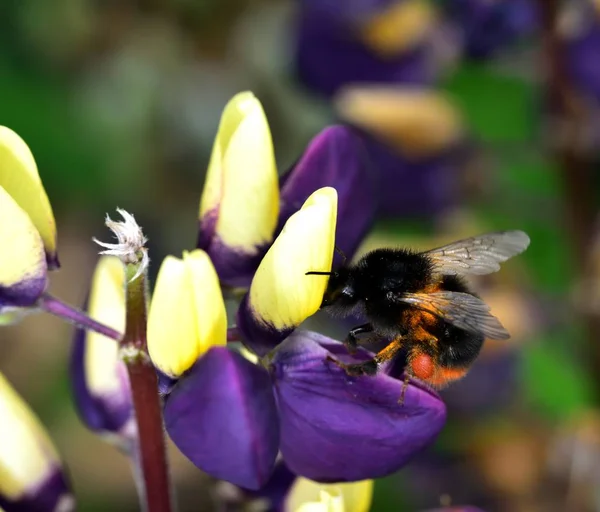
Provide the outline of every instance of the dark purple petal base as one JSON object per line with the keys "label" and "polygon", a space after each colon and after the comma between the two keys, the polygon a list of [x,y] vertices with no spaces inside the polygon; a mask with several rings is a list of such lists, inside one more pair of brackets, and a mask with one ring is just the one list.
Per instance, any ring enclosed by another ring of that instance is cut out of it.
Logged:
{"label": "dark purple petal base", "polygon": [[[326,359],[332,350],[342,352],[343,345],[317,333],[297,331],[279,346],[269,364],[280,414],[281,430],[281,453],[292,472],[316,481],[325,482],[355,481],[386,476],[403,467],[414,455],[433,442],[445,423],[446,413],[445,405],[436,394],[412,384],[408,385],[403,405],[398,403],[402,390],[403,382],[381,373],[375,376],[349,377],[345,371]],[[369,353],[362,351],[362,359]]]}
{"label": "dark purple petal base", "polygon": [[5,307],[30,307],[35,305],[38,300],[42,295],[47,287],[48,283],[45,269],[38,273],[42,275],[35,276],[10,286],[5,287],[0,285],[0,311]]}
{"label": "dark purple petal base", "polygon": [[267,483],[273,471],[279,443],[279,432],[276,409],[269,376],[264,369],[253,364],[239,354],[222,347],[214,347],[207,352],[176,385],[165,401],[164,410],[165,427],[170,437],[184,455],[203,471],[214,477],[248,489],[258,489]]}
{"label": "dark purple petal base", "polygon": [[296,212],[313,192],[320,188],[329,186],[335,188],[338,193],[338,212],[336,234],[336,244],[350,259],[373,223],[377,207],[378,180],[371,167],[365,148],[363,137],[352,127],[337,125],[326,128],[313,138],[301,158],[287,174],[281,189],[281,206],[277,233],[281,230],[291,215]]}
{"label": "dark purple petal base", "polygon": [[[110,397],[96,395],[88,388],[85,371],[85,356],[86,352],[85,331],[77,328],[75,335],[70,364],[70,369],[72,390],[77,411],[84,424],[93,431],[115,433],[119,433],[132,417],[133,409],[126,372],[124,371],[122,377],[123,381],[119,394]],[[119,371],[115,367],[115,372]]]}
{"label": "dark purple petal base", "polygon": [[70,486],[68,480],[60,469],[58,468],[52,470],[50,475],[34,489],[32,489],[16,501],[9,501],[0,494],[0,508],[6,512],[70,512],[76,510],[75,501],[70,491]]}
{"label": "dark purple petal base", "polygon": [[233,287],[249,287],[253,276],[261,261],[271,244],[270,243],[256,248],[253,254],[247,253],[233,247],[227,245],[215,234],[210,238],[203,228],[203,223],[201,220],[197,247],[207,252],[210,257],[221,282],[226,285]]}
{"label": "dark purple petal base", "polygon": [[242,300],[238,309],[236,316],[237,327],[242,336],[242,342],[248,349],[260,357],[263,357],[284,340],[287,336],[293,332],[293,328],[282,330],[278,330],[257,320],[256,315],[249,303],[249,293],[247,293]]}

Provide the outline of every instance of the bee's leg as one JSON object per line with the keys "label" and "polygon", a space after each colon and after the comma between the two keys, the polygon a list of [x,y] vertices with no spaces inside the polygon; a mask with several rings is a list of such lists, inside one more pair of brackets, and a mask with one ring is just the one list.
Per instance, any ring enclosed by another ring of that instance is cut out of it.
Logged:
{"label": "bee's leg", "polygon": [[370,333],[374,331],[373,327],[370,323],[366,323],[355,327],[350,330],[345,340],[344,339],[344,344],[350,354],[355,354],[357,350],[358,343],[357,336],[361,334]]}
{"label": "bee's leg", "polygon": [[333,361],[337,365],[344,369],[348,375],[356,376],[359,375],[376,375],[380,363],[390,360],[402,347],[402,337],[398,337],[394,339],[372,359],[360,363],[350,364],[341,363],[330,356],[326,359]]}
{"label": "bee's leg", "polygon": [[403,405],[407,388],[410,380],[410,376],[406,371],[404,379],[400,397],[398,401],[398,404]]}

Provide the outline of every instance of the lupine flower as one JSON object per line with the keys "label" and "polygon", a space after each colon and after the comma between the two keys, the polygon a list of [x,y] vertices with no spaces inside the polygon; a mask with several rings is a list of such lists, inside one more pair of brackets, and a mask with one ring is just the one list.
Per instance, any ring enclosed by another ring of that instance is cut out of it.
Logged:
{"label": "lupine flower", "polygon": [[349,2],[341,10],[337,2],[320,2],[312,0],[300,0],[300,10],[297,30],[296,67],[299,79],[314,92],[329,96],[333,95],[341,86],[352,83],[392,83],[431,84],[437,74],[435,55],[430,38],[436,29],[436,17],[434,9],[429,2],[420,0],[373,0]]}
{"label": "lupine flower", "polygon": [[375,184],[360,135],[350,128],[341,126],[327,127],[312,140],[301,158],[283,178],[280,192],[268,125],[259,101],[249,93],[241,93],[231,100],[223,114],[201,200],[198,247],[206,251],[213,261],[221,282],[231,286],[248,287],[262,259],[287,220],[316,189],[323,187],[334,187],[338,191],[340,212],[346,221],[339,226],[337,244],[350,258],[373,221],[376,205]]}
{"label": "lupine flower", "polygon": [[42,512],[67,512],[75,509],[74,500],[70,492],[69,482],[63,471],[61,461],[51,441],[40,422],[2,375],[0,375],[0,440],[0,508],[7,512],[34,510]]}
{"label": "lupine flower", "polygon": [[[277,464],[274,472],[268,483],[256,492],[239,488],[227,482],[221,481],[216,486],[216,493],[220,503],[224,505],[226,510],[253,510],[258,509],[270,512],[295,512],[311,510],[327,512],[331,510],[346,512],[367,512],[371,504],[374,484],[373,480],[368,480],[350,483],[322,484],[294,475],[281,459]],[[326,508],[331,504],[334,508]]]}
{"label": "lupine flower", "polygon": [[200,205],[198,247],[206,251],[215,263],[220,279],[230,285],[243,284],[255,270],[263,254],[260,250],[272,241],[277,222],[279,197],[275,159],[269,126],[260,102],[249,92],[237,94],[228,104],[223,113],[213,148]]}
{"label": "lupine flower", "polygon": [[453,0],[445,4],[446,12],[449,17],[457,26],[462,36],[464,53],[472,58],[485,58],[491,56],[511,44],[516,42],[533,33],[537,28],[538,22],[536,8],[536,2],[532,0],[516,0],[493,2],[486,0]]}
{"label": "lupine flower", "polygon": [[243,299],[237,315],[238,326],[243,333],[246,346],[259,356],[263,356],[279,343],[307,318],[312,315],[320,308],[327,283],[327,276],[305,276],[306,272],[313,270],[330,271],[332,266],[335,238],[337,210],[337,192],[332,188],[323,188],[312,194],[299,211],[289,218],[281,233],[262,261],[254,277],[248,293]]}
{"label": "lupine flower", "polygon": [[0,217],[4,220],[0,225],[0,276],[0,324],[14,321],[35,304],[47,287],[47,270],[58,267],[55,223],[50,204],[40,179],[34,159],[27,145],[16,133],[5,127],[0,127]]}
{"label": "lupine flower", "polygon": [[446,96],[433,90],[408,87],[371,86],[346,87],[336,98],[336,110],[341,119],[363,130],[367,153],[378,179],[379,211],[380,215],[429,217],[438,216],[456,206],[460,197],[461,185],[461,173],[468,154],[465,143],[466,137],[461,117],[457,108]]}
{"label": "lupine flower", "polygon": [[368,512],[371,504],[373,489],[373,480],[368,480],[351,483],[329,484],[320,484],[304,478],[299,478],[294,482],[284,505],[284,510],[296,512]]}
{"label": "lupine flower", "polygon": [[212,346],[224,346],[226,342],[227,321],[225,308],[217,274],[208,255],[200,249],[189,252],[184,252],[182,260],[168,255],[161,265],[150,307],[148,322],[148,350],[155,367],[159,370],[162,391],[167,392],[170,384],[178,379]]}
{"label": "lupine flower", "polygon": [[[117,342],[98,333],[79,329],[75,333],[74,345],[71,360],[71,374],[74,398],[80,418],[91,429],[116,442],[125,449],[131,449],[131,442],[136,438],[136,428],[127,369],[119,356]],[[88,314],[93,318],[119,332],[125,332],[125,273],[121,260],[112,256],[102,256],[97,264],[92,283],[88,301]]]}
{"label": "lupine flower", "polygon": [[[274,467],[278,449],[292,472],[316,481],[331,482],[363,480],[388,475],[402,467],[411,457],[433,441],[445,421],[445,408],[438,395],[409,383],[403,406],[397,403],[404,383],[382,373],[374,377],[349,377],[344,370],[326,360],[328,355],[344,357],[344,345],[316,333],[297,331],[283,342],[260,366],[223,347],[215,347],[198,360],[187,375],[176,384],[165,403],[165,426],[172,440],[191,461],[210,474],[245,488],[256,489],[268,482]],[[371,355],[362,349],[357,356],[363,360]]]}

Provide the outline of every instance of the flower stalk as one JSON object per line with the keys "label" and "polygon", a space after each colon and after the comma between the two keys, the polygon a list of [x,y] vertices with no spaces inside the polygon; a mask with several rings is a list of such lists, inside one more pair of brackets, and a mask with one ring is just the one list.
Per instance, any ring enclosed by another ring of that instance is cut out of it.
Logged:
{"label": "flower stalk", "polygon": [[50,294],[44,293],[38,302],[38,307],[48,313],[58,317],[68,322],[77,327],[93,331],[118,341],[123,337],[123,334],[115,330],[108,326],[96,321],[79,309],[66,303]]}
{"label": "flower stalk", "polygon": [[155,370],[148,355],[146,334],[147,318],[147,281],[145,271],[133,280],[128,281],[139,272],[139,264],[131,263],[126,265],[126,331],[120,343],[121,356],[127,367],[138,429],[139,441],[139,460],[143,480],[140,486],[144,494],[141,498],[144,504],[144,510],[151,512],[169,512],[171,508],[171,493],[167,465],[161,408],[158,390],[158,382]]}
{"label": "flower stalk", "polygon": [[[551,140],[552,146],[550,150],[557,163],[557,170],[564,189],[563,204],[568,232],[572,239],[573,257],[578,274],[574,277],[585,284],[590,266],[590,252],[596,219],[596,204],[594,196],[595,188],[592,177],[592,163],[581,140],[586,129],[585,110],[579,102],[578,96],[568,74],[565,48],[559,34],[559,19],[562,3],[557,0],[538,0],[538,6],[541,22],[543,53],[547,82],[547,95],[555,128],[559,131]],[[590,375],[600,376],[600,346],[595,342],[600,336],[600,316],[589,312],[580,312],[586,331],[588,342],[585,344]],[[596,377],[595,382],[596,401],[600,402],[600,379]]]}

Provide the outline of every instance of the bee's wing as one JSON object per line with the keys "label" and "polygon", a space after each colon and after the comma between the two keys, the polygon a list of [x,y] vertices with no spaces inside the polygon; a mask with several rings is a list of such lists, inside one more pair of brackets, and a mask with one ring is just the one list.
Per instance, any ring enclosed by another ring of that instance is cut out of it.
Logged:
{"label": "bee's wing", "polygon": [[522,231],[511,231],[493,232],[462,240],[422,253],[430,258],[434,266],[434,272],[446,275],[466,274],[481,275],[492,273],[498,271],[501,263],[522,252],[528,247],[530,240],[527,234]]}
{"label": "bee's wing", "polygon": [[431,313],[441,318],[459,328],[472,332],[482,333],[488,338],[498,340],[504,340],[511,337],[496,317],[491,314],[489,306],[480,299],[470,294],[450,291],[443,291],[427,294],[423,293],[405,294],[396,300],[410,304],[415,307]]}

